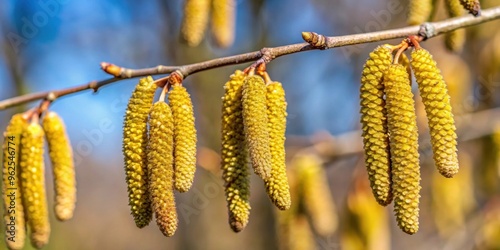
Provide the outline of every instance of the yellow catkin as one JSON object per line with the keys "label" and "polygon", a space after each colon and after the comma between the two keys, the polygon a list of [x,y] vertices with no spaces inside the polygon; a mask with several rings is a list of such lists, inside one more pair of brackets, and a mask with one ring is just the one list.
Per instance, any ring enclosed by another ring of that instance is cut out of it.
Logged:
{"label": "yellow catkin", "polygon": [[[412,72],[411,70],[410,61],[408,57],[405,53],[402,53],[399,58],[399,64],[403,65],[405,67],[408,74],[411,80]],[[411,81],[410,80],[410,85],[411,83]]]}
{"label": "yellow catkin", "polygon": [[413,50],[411,65],[413,69],[428,119],[431,138],[431,142],[434,155],[434,160],[438,170],[444,177],[451,177],[458,172],[459,168],[457,154],[457,138],[455,125],[447,87],[435,62],[429,52],[422,48]]}
{"label": "yellow catkin", "polygon": [[21,170],[19,165],[21,138],[22,133],[27,125],[26,119],[24,119],[22,114],[16,114],[11,119],[3,135],[4,136],[3,147],[3,199],[4,209],[5,241],[9,249],[13,250],[23,249],[26,235],[24,212],[22,201],[22,195],[20,183]]}
{"label": "yellow catkin", "polygon": [[285,154],[285,142],[286,120],[287,113],[286,110],[287,105],[285,97],[285,92],[280,82],[271,82],[267,87],[267,92],[266,97],[269,135],[271,155],[271,176],[265,182],[267,192],[271,200],[279,209],[284,210],[288,209],[291,205],[290,190],[286,173]]}
{"label": "yellow catkin", "polygon": [[301,204],[310,218],[311,224],[317,234],[325,237],[330,236],[334,233],[338,225],[338,219],[336,215],[336,208],[331,195],[327,179],[327,175],[323,168],[322,162],[317,156],[310,154],[306,154],[302,155],[298,155],[292,164],[295,164],[296,169],[300,184]]}
{"label": "yellow catkin", "polygon": [[388,122],[388,129],[390,136],[390,145],[392,168],[391,170],[394,199],[394,209],[398,225],[405,233],[412,234],[417,233],[419,224],[418,220],[419,212],[420,172],[418,146],[418,136],[413,96],[408,75],[404,66],[400,65],[390,65],[384,77],[384,81],[386,97],[386,103]]}
{"label": "yellow catkin", "polygon": [[178,220],[177,216],[173,186],[174,181],[173,178],[174,173],[173,166],[173,119],[171,109],[165,102],[161,101],[154,104],[151,110],[149,122],[150,128],[148,151],[148,162],[149,192],[153,210],[155,214],[157,224],[161,232],[168,237],[173,236],[177,228]]}
{"label": "yellow catkin", "polygon": [[54,178],[55,200],[55,205],[54,209],[57,219],[64,221],[72,218],[75,207],[76,199],[76,182],[72,148],[67,134],[63,120],[54,112],[49,112],[43,117],[42,125],[45,133],[49,148],[49,154],[51,161]]}
{"label": "yellow catkin", "polygon": [[251,161],[254,171],[254,172],[264,180],[266,180],[270,177],[271,169],[271,156],[269,144],[269,132],[267,126],[268,122],[266,102],[266,86],[262,77],[255,75],[246,78],[243,85],[242,105],[243,111],[243,118],[245,134]]}
{"label": "yellow catkin", "polygon": [[182,36],[183,38],[189,46],[197,46],[203,39],[206,27],[208,22],[208,18],[210,10],[210,0],[185,0],[184,13],[181,30]]}
{"label": "yellow catkin", "polygon": [[211,28],[212,34],[216,43],[220,47],[225,48],[231,46],[234,41],[235,32],[236,12],[236,5],[235,0],[212,0],[212,17]]}
{"label": "yellow catkin", "polygon": [[21,171],[21,183],[23,203],[27,221],[30,229],[30,236],[32,245],[36,248],[40,249],[48,243],[50,232],[50,226],[49,222],[47,201],[46,196],[44,168],[44,133],[42,127],[37,123],[31,123],[22,134],[21,145],[20,165]]}
{"label": "yellow catkin", "polygon": [[153,82],[151,77],[142,78],[132,94],[126,110],[123,129],[123,148],[126,176],[126,180],[128,187],[129,201],[129,205],[137,227],[142,228],[149,224],[152,218],[151,206],[148,191],[147,157],[146,152],[148,142],[147,125],[148,116],[157,86]]}
{"label": "yellow catkin", "polygon": [[[465,29],[459,29],[446,33],[444,37],[445,45],[448,50],[455,52],[460,52],[464,46],[466,37]],[[457,0],[445,0],[445,4],[449,17],[454,17],[460,16],[464,13],[461,5],[460,7],[460,2]]]}
{"label": "yellow catkin", "polygon": [[242,88],[244,80],[246,76],[242,71],[237,70],[230,78],[230,80],[224,85],[225,93],[222,99],[222,142],[221,165],[229,217],[229,223],[232,230],[238,232],[244,229],[248,223],[251,206],[249,202],[250,190],[250,183],[244,129],[242,112]]}
{"label": "yellow catkin", "polygon": [[433,4],[432,0],[410,0],[408,17],[407,18],[407,23],[410,25],[418,25],[423,23],[427,21],[432,12]]}
{"label": "yellow catkin", "polygon": [[181,85],[171,87],[168,98],[172,112],[174,124],[174,185],[175,189],[181,192],[185,192],[189,190],[192,185],[194,179],[196,167],[196,145],[197,141],[193,106],[188,91]]}
{"label": "yellow catkin", "polygon": [[475,16],[479,16],[481,14],[481,10],[480,1],[478,0],[460,0],[460,2],[464,9],[468,11],[471,14]]}
{"label": "yellow catkin", "polygon": [[373,194],[378,203],[385,206],[392,201],[390,173],[390,164],[389,143],[387,131],[387,125],[384,95],[384,88],[382,82],[383,74],[392,61],[392,53],[390,48],[386,44],[376,48],[369,56],[364,66],[361,79],[360,94],[360,107],[363,143],[364,145],[365,163],[369,177]]}

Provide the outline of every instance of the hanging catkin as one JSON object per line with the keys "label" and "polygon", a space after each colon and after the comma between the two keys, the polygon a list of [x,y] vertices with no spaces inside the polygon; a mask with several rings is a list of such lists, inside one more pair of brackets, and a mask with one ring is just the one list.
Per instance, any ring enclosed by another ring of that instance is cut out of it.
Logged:
{"label": "hanging catkin", "polygon": [[254,75],[246,78],[243,85],[242,105],[243,111],[243,118],[246,140],[248,146],[251,162],[255,173],[264,180],[266,180],[270,177],[271,171],[271,155],[269,145],[269,140],[268,121],[266,103],[266,87],[264,81],[261,76]]}
{"label": "hanging catkin", "polygon": [[[466,37],[465,29],[459,29],[446,33],[444,37],[445,45],[448,50],[455,52],[460,52],[464,45]],[[455,17],[463,15],[463,9],[458,0],[445,0],[445,4],[449,17]]]}
{"label": "hanging catkin", "polygon": [[361,79],[360,92],[360,107],[362,130],[366,168],[368,173],[373,194],[378,203],[385,206],[392,201],[390,171],[390,164],[389,143],[387,131],[387,125],[384,95],[384,87],[382,83],[383,74],[392,61],[392,52],[388,45],[383,45],[376,48],[369,56],[364,66]]}
{"label": "hanging catkin", "polygon": [[231,46],[233,44],[235,32],[236,12],[236,5],[235,0],[212,0],[212,15],[211,30],[215,41],[218,46],[224,48]]}
{"label": "hanging catkin", "polygon": [[126,110],[123,131],[123,148],[126,176],[126,181],[128,186],[129,204],[137,227],[142,228],[149,224],[152,218],[152,213],[148,190],[147,156],[146,153],[148,141],[147,126],[148,115],[151,107],[157,86],[153,82],[151,77],[142,78],[132,94]]}
{"label": "hanging catkin", "polygon": [[435,164],[442,175],[446,177],[451,177],[458,172],[459,167],[457,156],[457,138],[455,125],[450,103],[450,99],[446,85],[436,64],[429,52],[421,47],[412,51],[412,58],[411,65],[413,69],[428,119]]}
{"label": "hanging catkin", "polygon": [[418,144],[418,136],[413,96],[408,75],[404,66],[400,65],[390,65],[384,77],[384,82],[386,97],[386,103],[388,122],[388,131],[390,135],[390,145],[392,168],[391,170],[394,199],[394,209],[398,225],[405,233],[412,234],[417,233],[419,224],[418,220],[419,210],[420,174]]}
{"label": "hanging catkin", "polygon": [[24,212],[22,201],[22,195],[20,183],[21,170],[19,165],[21,138],[21,136],[24,130],[28,125],[27,121],[22,114],[16,114],[11,119],[3,135],[4,136],[3,149],[3,183],[2,187],[3,193],[4,215],[5,228],[5,241],[9,249],[13,250],[23,249],[26,235]]}
{"label": "hanging catkin", "polygon": [[423,23],[427,21],[432,12],[433,5],[432,0],[410,0],[409,7],[409,11],[408,15],[407,22],[410,25],[418,25]]}
{"label": "hanging catkin", "polygon": [[185,0],[183,21],[182,22],[181,33],[183,38],[189,46],[193,47],[198,45],[203,39],[208,21],[208,18],[210,10],[210,0]]}
{"label": "hanging catkin", "polygon": [[55,199],[55,205],[54,209],[57,219],[64,221],[72,218],[75,207],[76,199],[76,185],[75,172],[73,160],[73,154],[70,142],[68,138],[63,120],[54,112],[48,112],[44,117],[42,122],[49,148],[49,155],[51,160],[54,179]]}
{"label": "hanging catkin", "polygon": [[193,182],[196,168],[196,145],[197,141],[193,106],[188,91],[181,85],[173,85],[169,93],[168,99],[173,114],[174,130],[174,188],[180,192],[185,192],[189,190]]}
{"label": "hanging catkin", "polygon": [[269,135],[271,155],[271,173],[269,178],[265,182],[267,193],[274,204],[281,210],[285,210],[289,208],[291,204],[290,190],[286,173],[285,156],[285,142],[286,120],[287,113],[286,110],[287,105],[285,97],[285,92],[280,82],[271,82],[267,87],[266,99]]}
{"label": "hanging catkin", "polygon": [[153,210],[155,214],[157,224],[161,232],[168,237],[173,236],[177,228],[178,221],[173,187],[174,180],[173,179],[174,172],[173,167],[173,119],[170,107],[165,102],[161,101],[154,104],[151,110],[149,122],[150,128],[148,151],[147,155],[148,159],[149,191]]}
{"label": "hanging catkin", "polygon": [[48,243],[50,232],[50,228],[46,195],[44,168],[44,133],[42,127],[37,123],[31,123],[22,134],[21,145],[20,165],[21,171],[21,187],[24,209],[26,217],[30,230],[31,243],[35,248],[40,249]]}
{"label": "hanging catkin", "polygon": [[249,198],[250,194],[250,183],[244,129],[242,112],[242,88],[244,80],[246,76],[242,71],[237,70],[234,74],[230,76],[230,80],[224,85],[225,93],[222,99],[222,142],[221,165],[229,217],[229,223],[232,230],[238,232],[245,228],[249,220],[250,208]]}

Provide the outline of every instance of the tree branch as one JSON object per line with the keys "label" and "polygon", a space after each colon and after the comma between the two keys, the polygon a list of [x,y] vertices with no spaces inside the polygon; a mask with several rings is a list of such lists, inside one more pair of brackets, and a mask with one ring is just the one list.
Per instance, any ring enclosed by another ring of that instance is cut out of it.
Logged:
{"label": "tree branch", "polygon": [[[303,32],[303,38],[309,43],[301,43],[269,48],[264,48],[259,51],[252,52],[226,57],[219,58],[197,63],[180,66],[166,66],[160,65],[152,68],[134,69],[123,68],[112,64],[103,63],[103,69],[115,77],[99,81],[93,81],[79,86],[58,90],[34,93],[7,99],[0,102],[0,110],[41,99],[50,99],[55,100],[56,98],[91,89],[95,92],[101,87],[120,80],[150,75],[169,74],[177,70],[184,78],[191,74],[202,71],[229,65],[234,65],[254,61],[268,63],[278,57],[305,51],[321,49],[328,49],[345,46],[386,40],[398,38],[404,38],[411,35],[419,35],[425,38],[429,38],[461,28],[486,22],[500,18],[500,7],[495,7],[489,9],[483,10],[481,17],[475,17],[468,15],[436,22],[425,23],[420,26],[411,26],[403,28],[360,34],[341,36],[328,37],[309,32]],[[317,37],[322,38],[319,44],[317,40]]]}

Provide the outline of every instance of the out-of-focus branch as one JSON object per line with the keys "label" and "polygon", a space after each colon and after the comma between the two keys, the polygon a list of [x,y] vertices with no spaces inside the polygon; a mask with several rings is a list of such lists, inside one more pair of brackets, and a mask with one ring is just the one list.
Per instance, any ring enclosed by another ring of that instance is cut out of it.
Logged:
{"label": "out-of-focus branch", "polygon": [[0,101],[0,110],[25,103],[41,99],[55,100],[56,98],[90,89],[96,91],[101,87],[120,80],[150,75],[168,74],[175,71],[184,78],[191,74],[202,71],[225,66],[238,64],[255,61],[255,65],[261,63],[268,63],[278,57],[305,51],[321,49],[327,49],[363,43],[375,42],[397,38],[402,38],[414,35],[418,35],[428,38],[457,29],[486,22],[500,18],[500,7],[496,7],[484,10],[483,9],[481,17],[474,17],[470,15],[445,20],[438,22],[434,22],[426,23],[420,26],[412,26],[403,28],[360,34],[331,37],[327,37],[310,32],[303,32],[303,38],[309,43],[301,43],[269,48],[264,48],[258,51],[214,59],[202,62],[180,66],[166,66],[160,65],[152,68],[134,69],[129,69],[117,66],[113,64],[103,63],[102,67],[104,71],[115,77],[99,81],[93,81],[79,86],[58,90],[34,93],[16,97]]}

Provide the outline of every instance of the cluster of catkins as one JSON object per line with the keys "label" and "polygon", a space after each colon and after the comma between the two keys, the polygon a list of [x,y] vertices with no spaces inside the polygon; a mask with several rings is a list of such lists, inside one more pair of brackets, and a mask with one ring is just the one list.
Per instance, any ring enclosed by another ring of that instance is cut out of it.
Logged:
{"label": "cluster of catkins", "polygon": [[[366,62],[362,73],[360,94],[361,118],[365,157],[371,188],[378,203],[384,206],[390,204],[394,199],[394,209],[399,227],[408,234],[415,234],[418,229],[418,224],[420,181],[420,174],[418,144],[418,135],[414,103],[409,72],[410,67],[405,67],[407,60],[402,53],[399,59],[402,63],[398,63],[398,58],[393,59],[393,46],[387,45],[381,45],[372,52]],[[456,131],[447,87],[435,62],[428,51],[417,45],[411,53],[411,59],[409,63],[416,79],[428,119],[434,160],[438,170],[444,177],[451,177],[458,172]]]}
{"label": "cluster of catkins", "polygon": [[211,14],[211,32],[216,45],[223,48],[231,46],[233,44],[235,32],[236,6],[235,0],[185,0],[183,22],[182,20],[181,34],[183,39],[188,45],[193,47],[199,45],[203,39],[210,14]]}
{"label": "cluster of catkins", "polygon": [[[407,22],[411,25],[419,25],[432,19],[437,9],[437,4],[441,1],[431,0],[411,0],[410,2]],[[449,17],[457,17],[464,14],[464,9],[474,16],[479,16],[481,13],[481,9],[479,0],[444,0],[445,6]],[[451,51],[457,52],[461,51],[464,45],[466,37],[465,30],[463,29],[459,29],[449,32],[444,35],[444,42],[447,49]]]}
{"label": "cluster of catkins", "polygon": [[286,174],[285,155],[286,106],[285,93],[281,83],[271,81],[265,72],[263,76],[256,74],[252,71],[248,74],[238,69],[224,86],[225,92],[223,99],[222,116],[222,158],[221,167],[223,171],[224,184],[229,214],[229,223],[232,230],[238,232],[244,229],[248,222],[250,210],[249,197],[249,183],[248,154],[255,173],[263,179],[268,194],[273,203],[281,210],[286,210],[291,206],[290,191]]}
{"label": "cluster of catkins", "polygon": [[129,101],[125,115],[123,133],[123,150],[130,208],[137,227],[142,228],[149,224],[154,212],[159,229],[166,236],[172,236],[176,231],[178,222],[174,194],[174,188],[180,192],[185,192],[189,190],[193,182],[196,165],[196,133],[192,103],[189,94],[179,81],[171,81],[168,97],[169,105],[164,100],[164,92],[157,103],[152,104],[157,87],[151,77],[147,77],[140,80]]}
{"label": "cluster of catkins", "polygon": [[40,249],[48,243],[50,234],[50,228],[45,185],[44,146],[45,137],[48,143],[49,154],[52,165],[55,193],[54,211],[58,220],[65,221],[72,218],[76,201],[76,180],[71,146],[65,130],[64,122],[55,112],[49,111],[43,115],[41,126],[38,122],[38,113],[34,112],[23,114],[17,114],[12,117],[4,133],[3,154],[3,181],[4,223],[6,230],[5,239],[8,249],[23,249],[28,226],[33,247]]}

